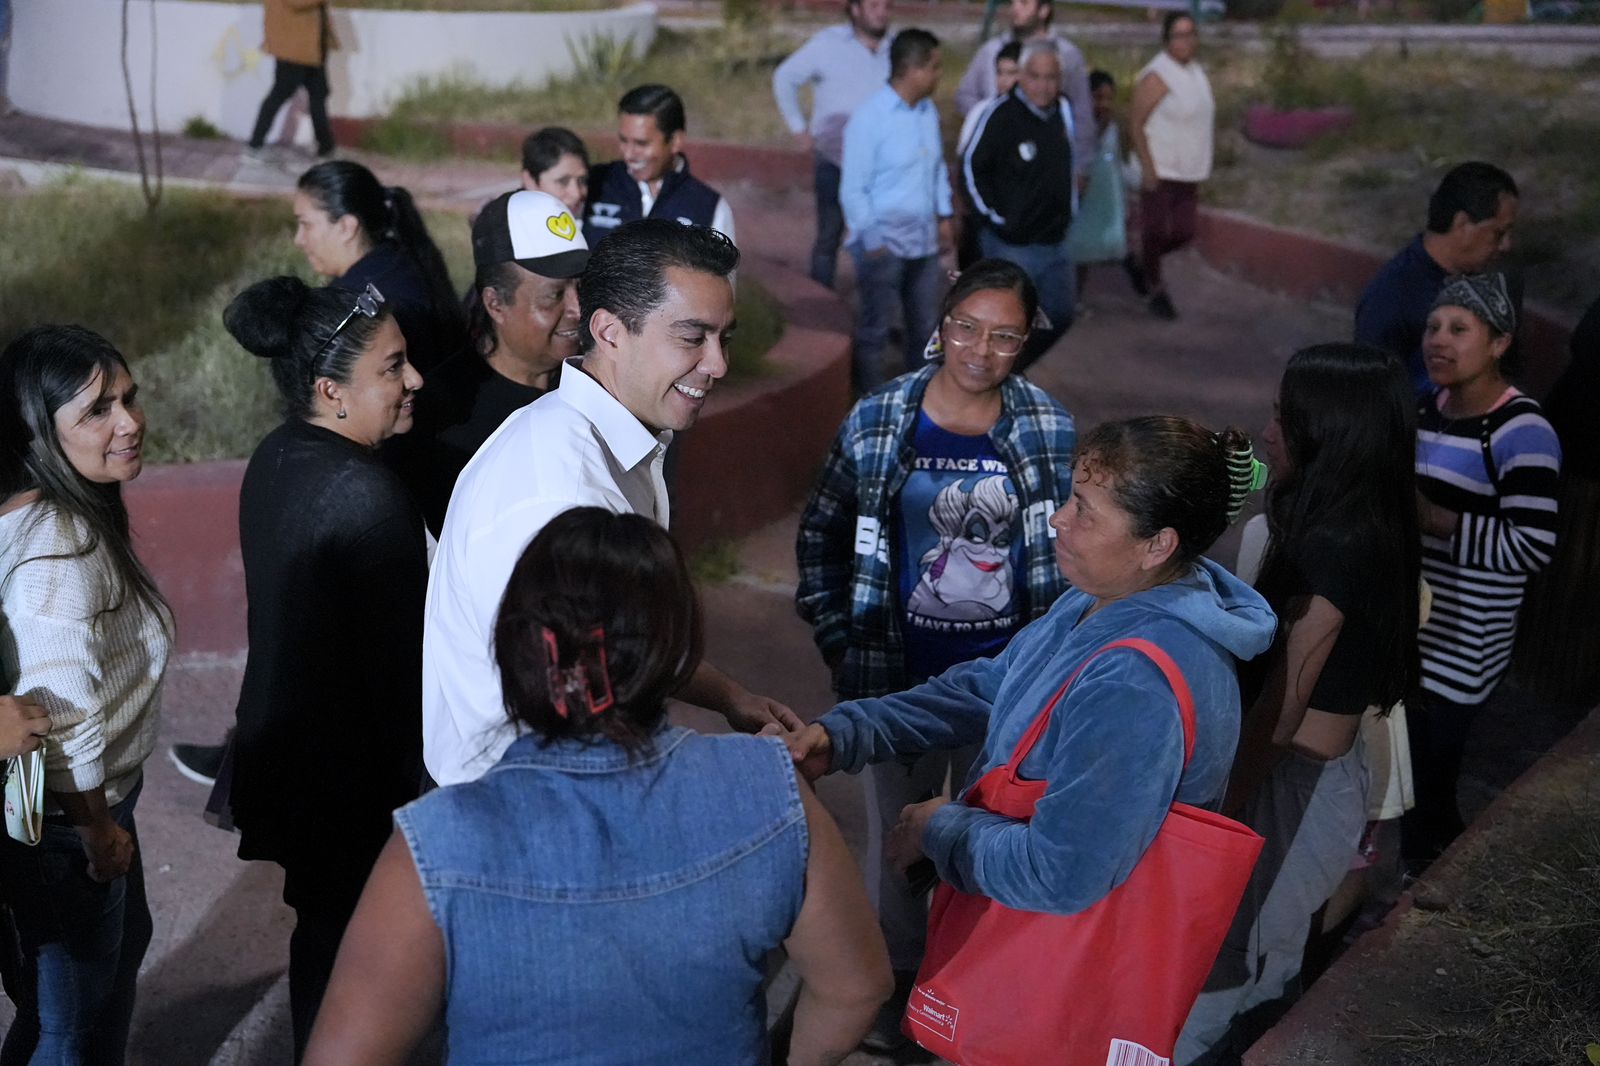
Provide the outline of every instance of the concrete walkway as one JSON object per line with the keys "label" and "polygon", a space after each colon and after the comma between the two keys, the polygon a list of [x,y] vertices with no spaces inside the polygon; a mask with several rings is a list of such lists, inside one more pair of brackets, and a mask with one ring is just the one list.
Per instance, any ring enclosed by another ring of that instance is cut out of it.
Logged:
{"label": "concrete walkway", "polygon": [[[130,1062],[139,1066],[185,1066],[203,1063],[273,1066],[289,1061],[287,997],[283,978],[291,916],[278,900],[282,880],[275,867],[237,861],[234,838],[205,824],[199,816],[207,790],[181,778],[164,756],[170,742],[219,740],[232,718],[243,658],[188,658],[170,669],[159,751],[149,764],[139,821],[157,933],[143,975]],[[1189,253],[1173,260],[1170,285],[1183,317],[1176,323],[1158,322],[1143,310],[1116,269],[1096,269],[1087,291],[1087,313],[1030,375],[1072,410],[1082,431],[1102,420],[1152,412],[1183,413],[1217,427],[1231,423],[1251,431],[1264,423],[1281,366],[1303,344],[1346,336],[1348,311],[1271,296],[1220,275]],[[752,687],[783,700],[810,719],[831,705],[825,670],[792,606],[794,519],[771,526],[739,546],[737,575],[705,592],[710,659]],[[0,120],[0,168],[35,181],[66,163],[126,173],[131,153],[125,136],[15,117]],[[724,190],[734,205],[744,250],[806,269],[813,214],[808,193],[733,186]],[[167,155],[169,176],[246,193],[285,192],[307,161],[295,156],[283,167],[241,159],[237,144],[189,141]],[[512,175],[494,165],[474,162],[432,168],[374,161],[384,177],[432,203],[474,206],[511,183]],[[819,791],[858,850],[864,835],[862,790],[857,778],[826,778]],[[682,717],[699,728],[718,729],[717,718],[690,708]],[[1236,551],[1229,537],[1213,553],[1227,563]],[[858,1054],[852,1066],[881,1061]]]}

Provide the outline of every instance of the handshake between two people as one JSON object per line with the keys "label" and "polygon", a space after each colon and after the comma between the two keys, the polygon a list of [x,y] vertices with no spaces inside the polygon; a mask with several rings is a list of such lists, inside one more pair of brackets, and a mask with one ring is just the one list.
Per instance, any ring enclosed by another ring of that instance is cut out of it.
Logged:
{"label": "handshake between two people", "polygon": [[[912,868],[928,860],[922,841],[929,822],[936,811],[952,801],[940,795],[925,801],[904,806],[885,843],[885,852],[893,867],[904,874],[913,873]],[[834,770],[832,739],[825,727],[816,722],[794,729],[771,723],[759,731],[760,735],[777,736],[784,741],[798,770],[807,782],[811,783]]]}

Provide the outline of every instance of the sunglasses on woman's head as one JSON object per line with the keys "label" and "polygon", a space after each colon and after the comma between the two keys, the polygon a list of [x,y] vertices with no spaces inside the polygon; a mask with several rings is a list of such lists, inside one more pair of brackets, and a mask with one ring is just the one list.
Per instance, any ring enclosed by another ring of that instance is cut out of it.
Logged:
{"label": "sunglasses on woman's head", "polygon": [[309,365],[308,372],[310,381],[313,385],[317,377],[317,368],[323,357],[343,330],[359,315],[368,318],[376,318],[385,303],[383,295],[373,284],[367,283],[363,291],[357,295],[354,304],[315,353]]}

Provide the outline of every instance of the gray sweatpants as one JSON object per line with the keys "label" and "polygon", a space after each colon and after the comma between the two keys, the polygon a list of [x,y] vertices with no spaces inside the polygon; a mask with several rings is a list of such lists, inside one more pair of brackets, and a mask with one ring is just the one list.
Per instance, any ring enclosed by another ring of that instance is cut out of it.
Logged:
{"label": "gray sweatpants", "polygon": [[1293,752],[1279,762],[1247,805],[1243,821],[1266,839],[1264,847],[1221,952],[1180,1036],[1172,1061],[1179,1066],[1188,1066],[1224,1038],[1235,1017],[1281,996],[1300,970],[1314,913],[1329,899],[1352,865],[1366,821],[1367,773],[1359,734],[1350,753],[1325,763]]}
{"label": "gray sweatpants", "polygon": [[979,749],[978,744],[955,750],[929,752],[905,761],[899,759],[869,766],[866,775],[868,837],[864,871],[869,896],[878,916],[888,947],[892,968],[901,971],[915,971],[920,966],[926,943],[928,895],[913,894],[905,877],[893,868],[886,857],[885,843],[905,806],[932,798],[944,790],[948,775],[950,795],[959,794]]}

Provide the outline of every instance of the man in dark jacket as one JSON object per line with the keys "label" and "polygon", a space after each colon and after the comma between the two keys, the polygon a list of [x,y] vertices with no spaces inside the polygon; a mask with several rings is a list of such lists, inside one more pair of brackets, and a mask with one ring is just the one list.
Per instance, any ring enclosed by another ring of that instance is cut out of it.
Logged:
{"label": "man in dark jacket", "polygon": [[590,247],[622,223],[646,217],[673,218],[683,223],[708,226],[735,240],[732,209],[718,192],[689,174],[688,160],[680,151],[686,125],[684,105],[677,93],[667,86],[651,84],[633,88],[619,101],[618,138],[621,159],[591,168],[585,234]]}
{"label": "man in dark jacket", "polygon": [[[1482,272],[1510,251],[1519,202],[1519,190],[1511,176],[1499,167],[1483,162],[1465,162],[1448,171],[1429,199],[1426,228],[1387,262],[1365,288],[1355,311],[1355,342],[1382,348],[1405,360],[1419,398],[1434,391],[1424,366],[1421,349],[1426,322],[1434,301],[1449,275]],[[1520,314],[1522,287],[1520,275],[1511,275],[1512,297]]]}
{"label": "man in dark jacket", "polygon": [[1041,309],[1050,322],[1049,328],[1035,328],[1018,368],[1036,360],[1072,323],[1076,301],[1075,278],[1066,243],[1075,202],[1072,143],[1074,128],[1069,105],[1060,98],[1061,68],[1058,52],[1048,43],[1033,42],[1023,48],[1019,83],[1010,93],[995,100],[980,114],[962,163],[963,176],[979,225],[979,249],[985,257],[1009,260],[1024,268],[1038,289]]}

